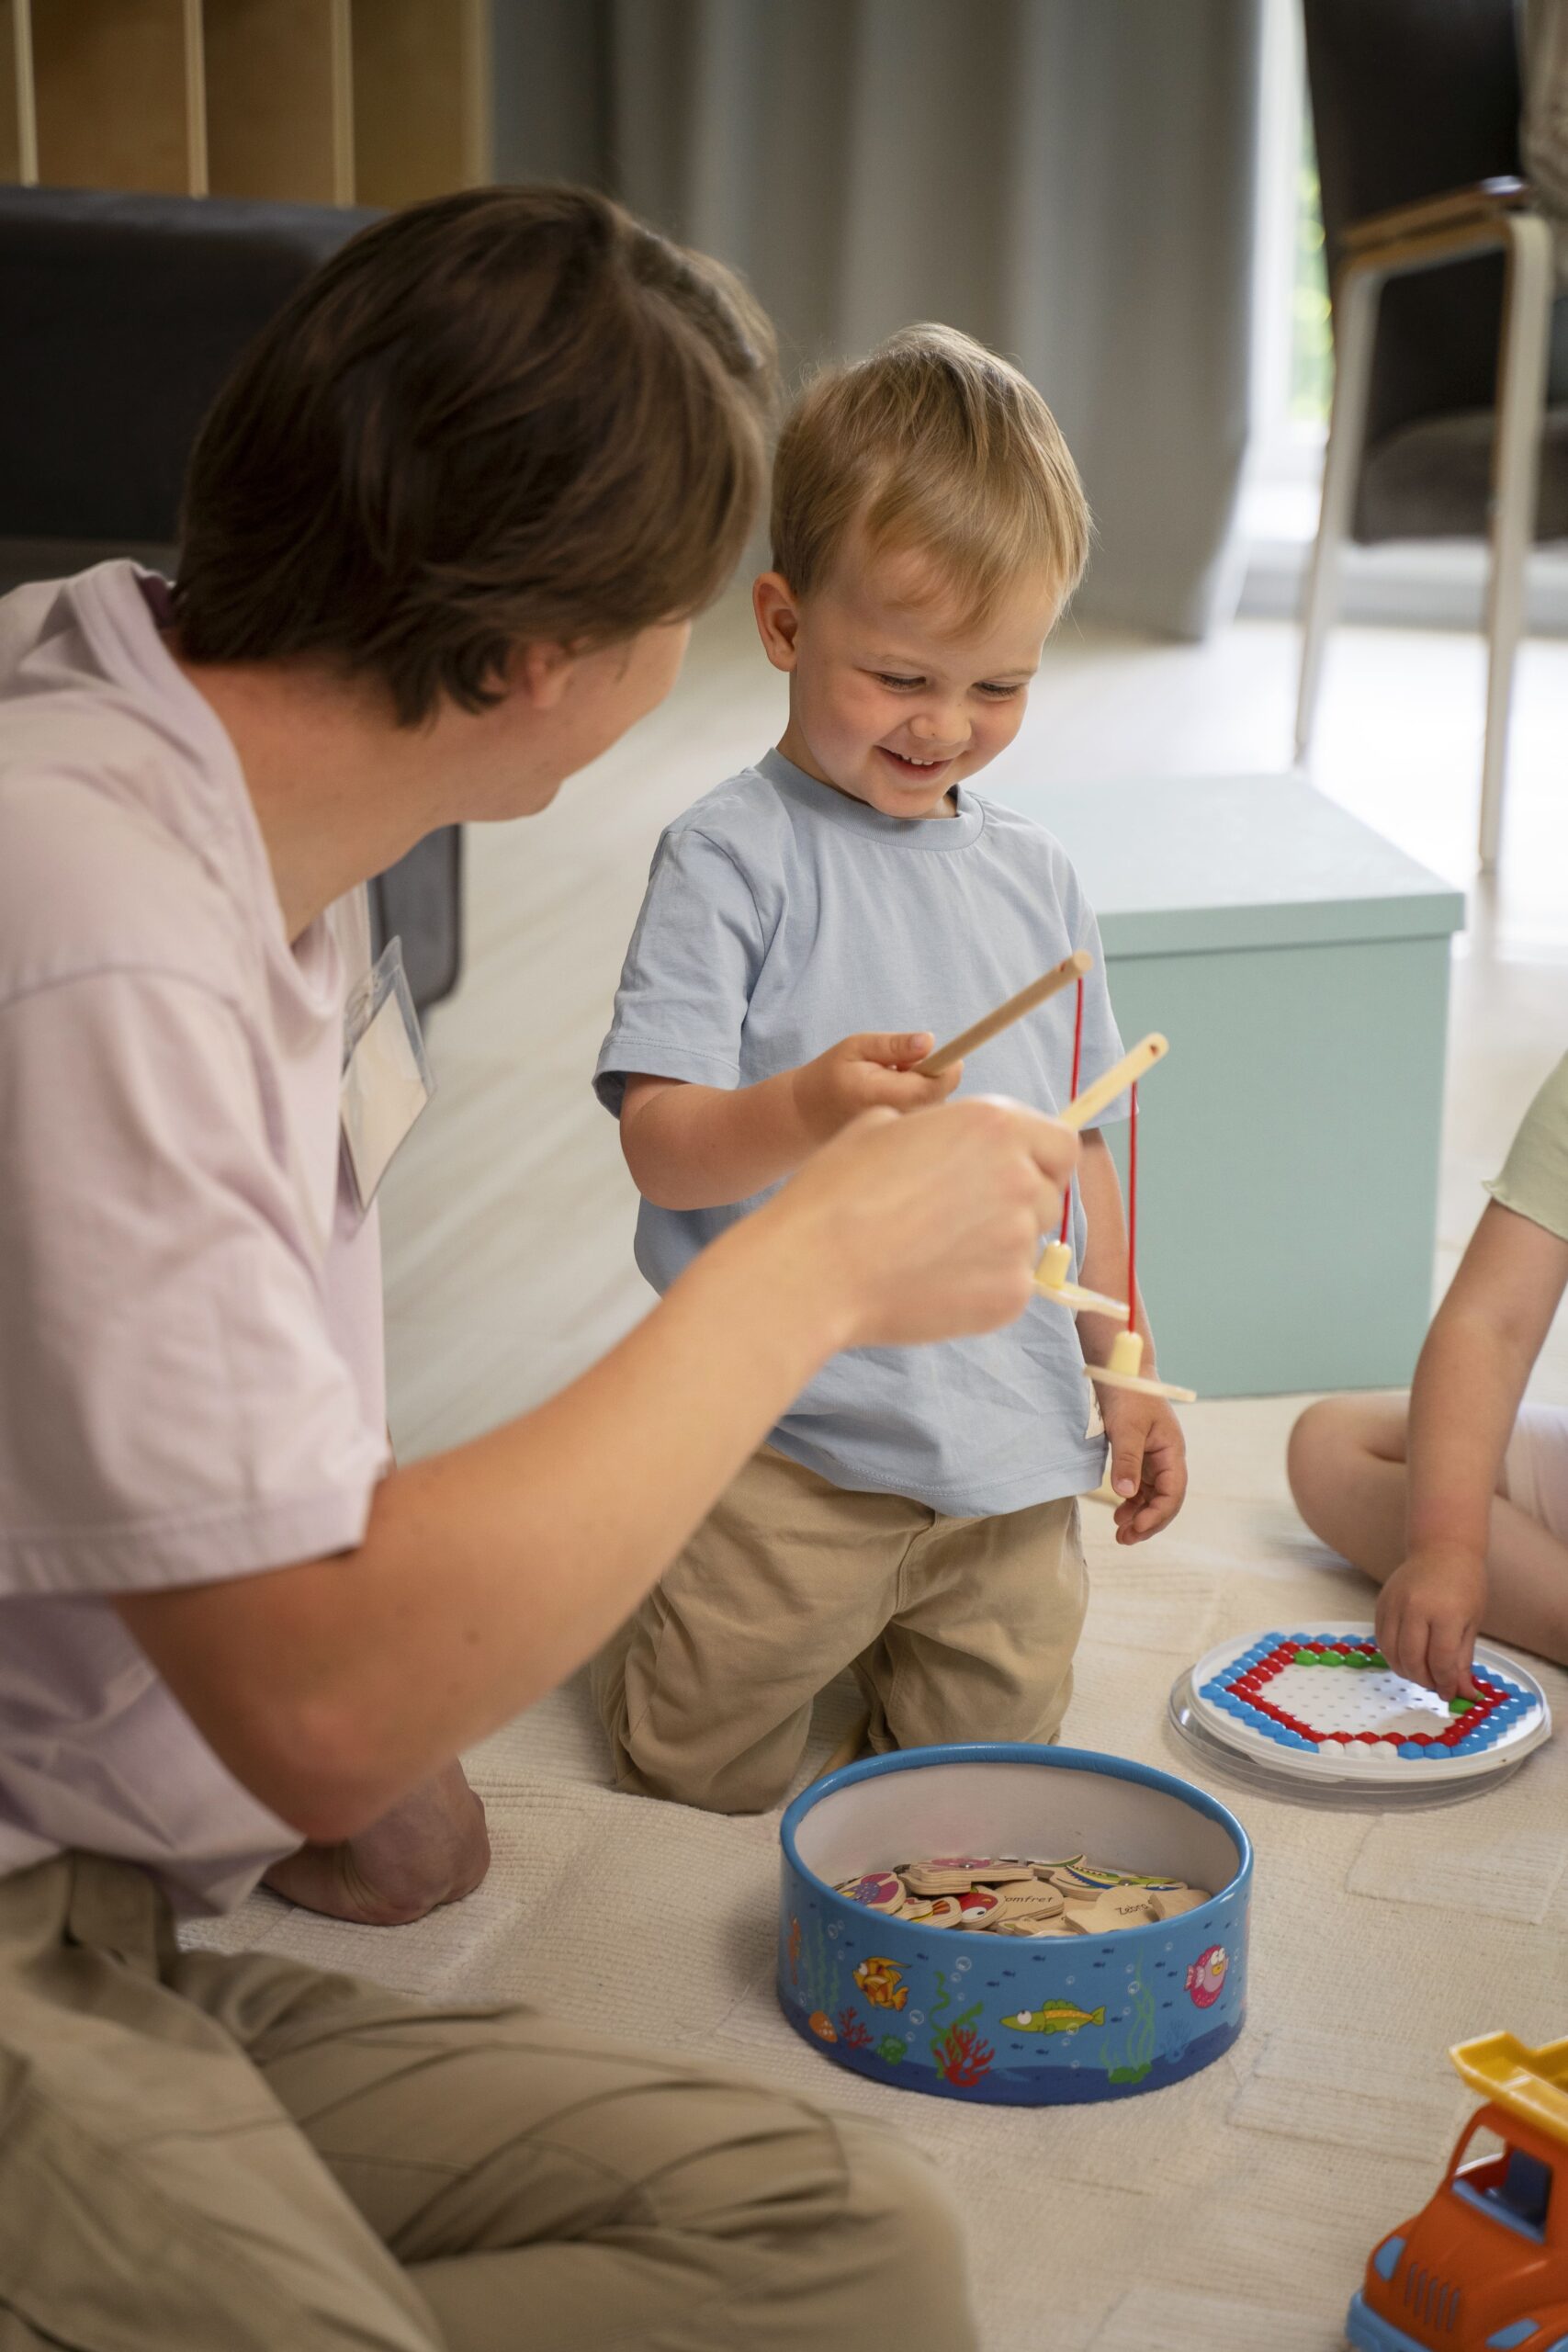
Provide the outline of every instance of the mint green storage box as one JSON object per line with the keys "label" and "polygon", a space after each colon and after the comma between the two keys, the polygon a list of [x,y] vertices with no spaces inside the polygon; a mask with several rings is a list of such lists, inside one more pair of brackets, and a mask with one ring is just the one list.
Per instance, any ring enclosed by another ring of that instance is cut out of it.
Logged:
{"label": "mint green storage box", "polygon": [[[1165,1377],[1215,1396],[1401,1385],[1408,1381],[1430,1315],[1450,940],[1464,920],[1463,896],[1295,776],[1114,784],[1021,794],[1013,777],[1003,793],[1064,842],[1100,917],[1115,1012],[1127,1043],[1156,1028],[1169,1036],[1171,1055],[1141,1086],[1139,1267]],[[1125,1182],[1125,1127],[1111,1129]]]}

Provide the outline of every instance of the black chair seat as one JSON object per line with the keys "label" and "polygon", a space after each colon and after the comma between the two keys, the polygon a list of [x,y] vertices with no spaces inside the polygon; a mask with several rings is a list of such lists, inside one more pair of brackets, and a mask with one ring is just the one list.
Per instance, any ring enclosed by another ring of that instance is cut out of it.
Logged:
{"label": "black chair seat", "polygon": [[[1489,524],[1495,414],[1490,408],[1452,413],[1404,424],[1371,446],[1364,456],[1353,534],[1358,542],[1484,537]],[[1548,409],[1541,440],[1536,534],[1538,542],[1568,538],[1568,404]]]}

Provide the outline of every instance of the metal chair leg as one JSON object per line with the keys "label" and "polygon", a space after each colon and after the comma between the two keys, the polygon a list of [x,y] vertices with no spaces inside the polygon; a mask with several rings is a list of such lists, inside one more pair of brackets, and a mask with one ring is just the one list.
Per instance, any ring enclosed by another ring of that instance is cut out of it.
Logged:
{"label": "metal chair leg", "polygon": [[1540,217],[1518,213],[1507,222],[1506,280],[1494,446],[1492,556],[1488,597],[1489,662],[1478,849],[1483,872],[1495,870],[1500,843],[1514,668],[1523,624],[1528,558],[1534,535],[1553,277],[1551,234]]}
{"label": "metal chair leg", "polygon": [[1340,550],[1349,529],[1360,469],[1378,300],[1384,278],[1379,270],[1351,264],[1342,272],[1337,289],[1335,322],[1335,376],[1319,524],[1310,564],[1303,607],[1302,660],[1295,732],[1296,757],[1303,762],[1309,748],[1326,638],[1337,610]]}

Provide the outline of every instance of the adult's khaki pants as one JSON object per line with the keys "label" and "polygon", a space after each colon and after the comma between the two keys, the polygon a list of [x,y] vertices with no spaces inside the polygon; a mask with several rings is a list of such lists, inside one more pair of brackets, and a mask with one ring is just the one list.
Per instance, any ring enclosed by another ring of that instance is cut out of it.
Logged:
{"label": "adult's khaki pants", "polygon": [[516,2007],[438,2008],[273,1956],[178,1952],[163,1899],[139,1869],[71,1855],[0,1880],[0,2352],[705,2352],[709,2349],[959,2352],[974,2345],[953,2217],[932,2178],[877,2129],[708,2068],[622,2049]]}
{"label": "adult's khaki pants", "polygon": [[801,1764],[816,1695],[844,1668],[852,1667],[870,1709],[869,1741],[875,1751],[949,1741],[1055,1739],[1071,1695],[1071,1665],[1089,1594],[1075,1498],[984,1518],[951,1517],[896,1495],[845,1491],[766,1446],[742,1469],[657,1587],[596,1659],[592,1683],[621,1789],[731,1814],[765,1810],[782,1801]]}

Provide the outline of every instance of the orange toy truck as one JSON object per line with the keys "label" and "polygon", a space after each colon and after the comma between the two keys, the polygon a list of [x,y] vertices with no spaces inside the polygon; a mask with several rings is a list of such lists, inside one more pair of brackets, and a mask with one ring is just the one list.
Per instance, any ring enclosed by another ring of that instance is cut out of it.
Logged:
{"label": "orange toy truck", "polygon": [[1460,2075],[1489,2100],[1464,2125],[1440,2187],[1419,2214],[1385,2238],[1372,2252],[1362,2290],[1353,2297],[1346,2323],[1347,2337],[1359,2352],[1568,2352],[1568,2039],[1529,2050],[1509,2034],[1497,2033],[1456,2046],[1450,2054]]}

